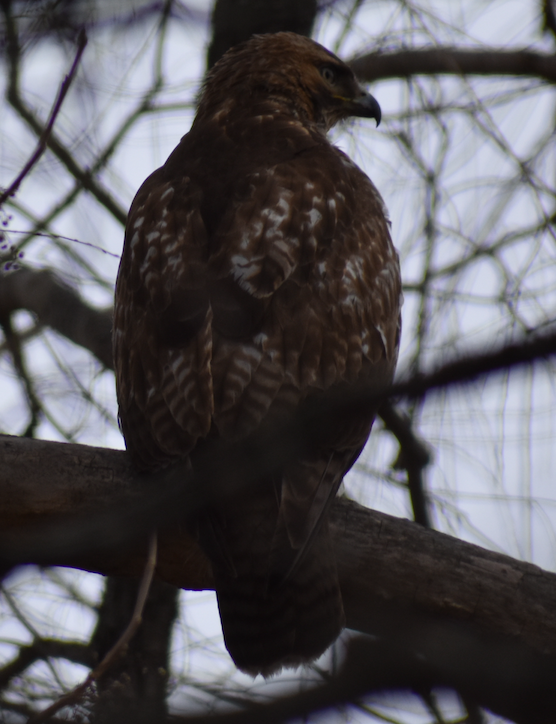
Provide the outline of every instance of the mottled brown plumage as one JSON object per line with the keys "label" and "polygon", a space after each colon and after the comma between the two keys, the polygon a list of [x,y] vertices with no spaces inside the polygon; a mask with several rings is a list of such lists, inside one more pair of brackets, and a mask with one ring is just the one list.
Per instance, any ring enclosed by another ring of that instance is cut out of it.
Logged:
{"label": "mottled brown plumage", "polygon": [[[256,37],[226,53],[207,77],[193,126],[166,162],[145,181],[131,206],[116,291],[114,341],[120,421],[128,450],[138,468],[155,469],[187,456],[194,468],[196,448],[212,438],[240,439],[296,410],[304,400],[363,380],[382,388],[392,380],[399,343],[400,282],[398,262],[381,196],[365,174],[327,140],[326,133],[337,121],[352,115],[380,118],[378,103],[361,89],[348,67],[315,42],[288,32]],[[344,624],[342,602],[326,516],[326,507],[366,442],[374,419],[371,411],[367,416],[332,421],[331,429],[319,446],[252,491],[208,512],[198,524],[199,540],[212,561],[226,645],[237,665],[247,672],[265,674],[314,659],[334,641]]]}

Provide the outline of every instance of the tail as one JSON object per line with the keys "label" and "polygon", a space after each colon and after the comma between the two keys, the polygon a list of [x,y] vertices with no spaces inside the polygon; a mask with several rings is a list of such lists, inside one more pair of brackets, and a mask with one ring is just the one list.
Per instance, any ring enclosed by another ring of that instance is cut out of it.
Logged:
{"label": "tail", "polygon": [[290,544],[285,526],[278,523],[278,504],[271,493],[234,502],[233,507],[220,512],[218,519],[220,544],[226,547],[226,564],[221,557],[213,558],[218,602],[226,647],[238,668],[249,674],[268,676],[286,667],[295,667],[317,659],[337,638],[345,624],[345,620],[332,542],[326,519],[322,522],[309,548],[290,574],[297,552]]}

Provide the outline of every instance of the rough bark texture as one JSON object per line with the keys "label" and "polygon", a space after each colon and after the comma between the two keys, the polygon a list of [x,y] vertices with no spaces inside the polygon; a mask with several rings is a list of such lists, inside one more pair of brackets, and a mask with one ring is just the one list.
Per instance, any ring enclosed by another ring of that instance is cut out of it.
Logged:
{"label": "rough bark texture", "polygon": [[[542,653],[556,654],[556,576],[537,567],[424,528],[414,523],[366,509],[351,501],[338,499],[332,508],[332,523],[348,626],[364,632],[376,632],[372,608],[395,605],[402,612],[417,612],[468,623],[477,629],[506,636]],[[136,538],[125,551],[121,546],[110,552],[98,547],[77,556],[75,551],[59,552],[51,559],[47,558],[49,537],[56,535],[55,523],[85,515],[90,519],[93,511],[122,511],[146,492],[143,483],[135,481],[125,453],[80,445],[43,442],[0,436],[0,542],[5,554],[33,525],[52,523],[47,533],[38,535],[36,557],[42,563],[73,566],[106,574],[139,575],[143,568],[145,542]],[[182,588],[195,589],[212,587],[210,567],[195,543],[182,529],[161,533],[157,574],[160,579]]]}

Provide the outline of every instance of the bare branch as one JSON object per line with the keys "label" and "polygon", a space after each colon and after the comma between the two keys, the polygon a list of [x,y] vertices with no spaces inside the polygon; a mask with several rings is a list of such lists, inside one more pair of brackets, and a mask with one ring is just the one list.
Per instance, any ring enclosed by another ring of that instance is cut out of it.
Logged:
{"label": "bare branch", "polygon": [[[9,64],[8,85],[6,96],[10,104],[40,139],[46,131],[45,126],[36,116],[34,112],[25,102],[20,93],[19,85],[20,63],[21,57],[16,25],[13,16],[10,11],[10,3],[3,3],[2,7],[6,20],[7,47]],[[52,131],[47,138],[47,146],[81,185],[85,189],[91,193],[123,226],[126,222],[127,214],[114,199],[112,195],[95,179],[90,171],[83,170],[75,160],[72,154],[56,136]]]}
{"label": "bare branch", "polygon": [[454,47],[442,47],[432,49],[428,48],[381,53],[383,52],[370,53],[352,60],[349,65],[360,79],[367,82],[372,82],[389,78],[405,78],[417,75],[442,75],[519,76],[536,77],[556,84],[556,55],[538,53],[526,50],[510,51],[499,49],[465,49]]}
{"label": "bare branch", "polygon": [[70,71],[62,83],[58,95],[46,124],[43,132],[40,137],[36,150],[12,184],[0,196],[0,207],[4,203],[6,199],[15,194],[24,178],[28,175],[30,171],[36,164],[43,154],[46,149],[48,141],[53,129],[55,121],[77,70],[82,55],[87,43],[87,38],[85,32],[81,30],[78,40],[78,47],[76,55]]}
{"label": "bare branch", "polygon": [[66,706],[75,705],[80,701],[92,684],[103,676],[123,653],[140,626],[143,612],[155,570],[157,557],[157,540],[155,532],[150,534],[149,541],[149,549],[141,583],[132,617],[126,629],[114,645],[108,652],[100,663],[89,673],[84,682],[67,693],[41,712],[37,713],[28,720],[28,724],[39,724],[45,721]]}
{"label": "bare branch", "polygon": [[0,317],[5,317],[17,310],[24,309],[36,315],[41,324],[49,326],[76,344],[92,352],[106,367],[111,369],[113,365],[111,339],[112,310],[100,310],[92,308],[85,303],[76,292],[62,282],[58,276],[47,270],[36,271],[30,269],[20,268],[19,270],[7,273],[0,273]]}
{"label": "bare branch", "polygon": [[[88,349],[109,369],[113,367],[110,336],[111,324],[111,310],[95,310],[84,303],[76,292],[67,287],[50,272],[22,269],[0,276],[0,314],[5,315],[17,309],[26,309],[36,314],[43,324],[47,324],[72,341]],[[406,380],[401,380],[390,388],[379,393],[375,390],[356,387],[353,394],[342,392],[342,399],[337,400],[338,412],[343,407],[355,411],[359,405],[367,408],[371,404],[398,397],[421,397],[429,391],[462,382],[469,382],[499,370],[530,363],[537,359],[549,357],[556,354],[556,331],[550,334],[531,336],[493,351],[468,355],[450,362],[427,374],[420,374]]]}
{"label": "bare branch", "polygon": [[439,622],[426,626],[403,625],[395,631],[391,628],[392,621],[384,617],[385,630],[382,636],[373,640],[360,637],[350,642],[343,666],[337,674],[329,677],[323,685],[284,697],[266,705],[252,706],[239,712],[209,716],[173,716],[174,724],[259,724],[275,724],[299,719],[313,712],[334,708],[342,704],[348,704],[369,693],[390,690],[423,691],[436,686],[449,687],[477,695],[481,704],[519,724],[551,724],[556,703],[553,681],[556,674],[555,658],[523,653],[509,643],[487,637],[469,636],[462,628]]}
{"label": "bare branch", "polygon": [[90,646],[79,642],[65,641],[54,639],[39,639],[27,646],[20,646],[18,656],[0,669],[0,689],[5,688],[10,680],[21,673],[37,660],[48,658],[61,658],[87,666],[93,666],[94,658]]}
{"label": "bare branch", "polygon": [[543,29],[550,32],[556,39],[556,8],[554,0],[542,0],[543,25]]}
{"label": "bare branch", "polygon": [[4,334],[7,347],[11,355],[14,368],[24,388],[31,417],[24,433],[24,437],[34,437],[34,433],[39,422],[42,409],[40,401],[37,395],[33,381],[28,372],[20,342],[19,335],[16,334],[11,323],[11,318],[0,313],[0,326]]}
{"label": "bare branch", "polygon": [[426,498],[424,476],[424,469],[430,464],[432,457],[429,449],[425,444],[416,434],[412,427],[411,420],[391,403],[387,401],[380,407],[379,414],[387,429],[391,431],[398,441],[400,446],[400,453],[394,467],[398,469],[405,469],[407,473],[408,484],[415,522],[428,527],[432,527]]}

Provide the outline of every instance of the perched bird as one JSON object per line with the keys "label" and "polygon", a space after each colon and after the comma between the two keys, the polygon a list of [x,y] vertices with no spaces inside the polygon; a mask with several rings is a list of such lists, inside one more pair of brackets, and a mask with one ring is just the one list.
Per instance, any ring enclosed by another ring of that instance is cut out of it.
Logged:
{"label": "perched bird", "polygon": [[[116,289],[114,343],[119,416],[128,451],[139,469],[154,470],[186,458],[195,469],[195,452],[215,439],[241,440],[295,412],[303,404],[362,382],[383,390],[392,380],[399,346],[401,286],[398,257],[391,240],[384,202],[368,176],[326,138],[331,126],[351,116],[381,119],[379,103],[361,88],[349,67],[316,42],[289,32],[255,36],[227,52],[205,78],[194,123],[163,166],[144,182],[131,205]],[[375,413],[371,411],[331,420],[319,443],[250,490],[211,508],[197,523],[198,539],[212,563],[226,647],[239,669],[263,676],[316,659],[337,637],[345,623],[335,559],[326,516],[328,505],[368,439]]]}

